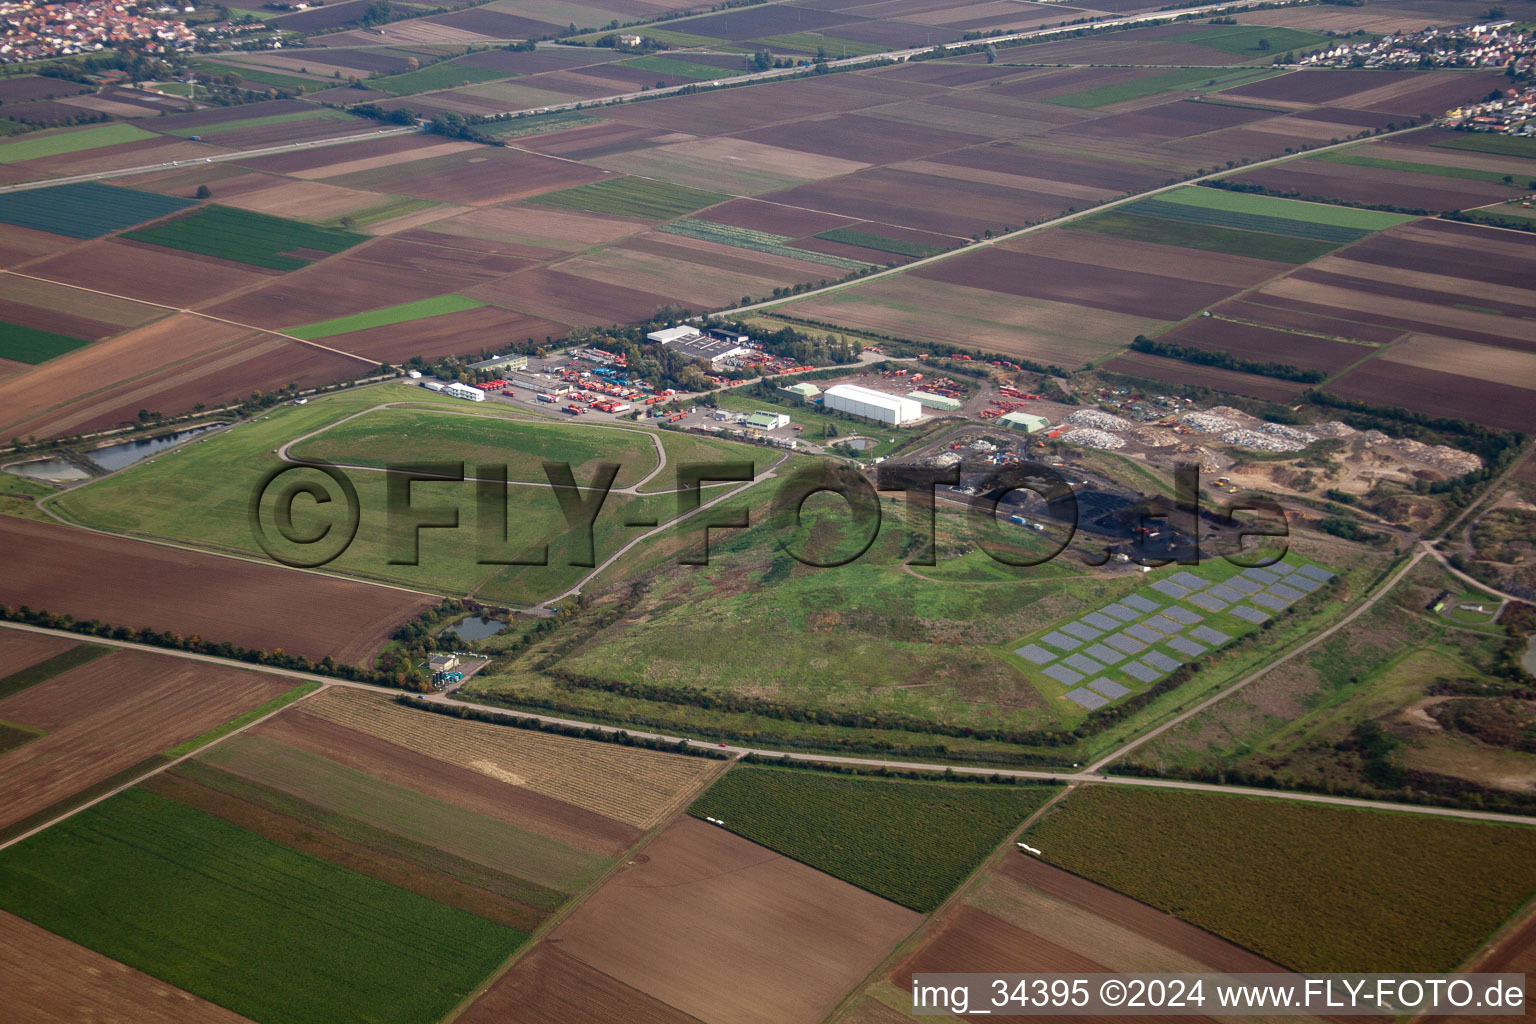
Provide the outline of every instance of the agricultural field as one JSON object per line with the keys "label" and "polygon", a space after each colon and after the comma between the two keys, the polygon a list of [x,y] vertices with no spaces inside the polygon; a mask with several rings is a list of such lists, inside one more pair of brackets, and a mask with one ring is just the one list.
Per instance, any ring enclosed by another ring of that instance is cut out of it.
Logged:
{"label": "agricultural field", "polygon": [[129,142],[155,138],[154,134],[131,125],[119,123],[80,129],[41,133],[16,141],[0,143],[0,163],[12,163],[66,154]]}
{"label": "agricultural field", "polygon": [[189,200],[92,182],[88,182],[0,194],[0,223],[81,239],[94,238],[179,211],[196,204]]}
{"label": "agricultural field", "polygon": [[680,807],[718,766],[704,759],[594,742],[566,739],[504,726],[459,720],[402,707],[385,697],[333,690],[304,704],[305,713],[352,729],[642,830],[653,828]]}
{"label": "agricultural field", "polygon": [[204,664],[165,655],[81,645],[7,678],[0,703],[0,720],[33,731],[37,737],[6,754],[0,775],[6,783],[0,802],[0,834],[9,839],[85,800],[109,791],[165,763],[166,752],[289,690],[289,681],[249,671]]}
{"label": "agricultural field", "polygon": [[504,72],[453,61],[445,61],[409,72],[368,80],[368,87],[398,96],[449,89],[464,85],[497,80],[508,76]]}
{"label": "agricultural field", "polygon": [[299,577],[275,565],[230,558],[6,516],[0,520],[0,537],[14,554],[0,588],[0,603],[71,615],[81,621],[98,620],[116,625],[195,635],[256,650],[276,646],[318,660],[326,656],[354,664],[369,664],[392,629],[428,605],[429,597],[414,592],[316,575]]}
{"label": "agricultural field", "polygon": [[918,912],[934,911],[981,860],[1054,793],[1053,788],[987,786],[849,778],[826,772],[742,765],[733,768],[688,809],[695,818],[722,818],[725,829]]}
{"label": "agricultural field", "polygon": [[666,220],[728,200],[729,196],[647,178],[628,177],[607,180],[538,196],[530,201],[546,206],[660,220]]}
{"label": "agricultural field", "polygon": [[307,225],[299,222],[229,207],[209,206],[195,213],[149,228],[128,232],[123,237],[160,246],[277,270],[292,270],[309,265],[314,259],[341,252],[368,239],[364,235]]}
{"label": "agricultural field", "polygon": [[451,294],[430,299],[421,300],[288,329],[285,333],[309,340],[315,340],[380,327],[480,308],[484,306],[484,302]]}
{"label": "agricultural field", "polygon": [[[1042,850],[1047,862],[1151,904],[1292,969],[1303,971],[1451,971],[1536,893],[1536,829],[1373,810],[1124,786],[1091,786],[1073,793],[1028,829],[1026,841]],[[1477,877],[1479,885],[1446,890],[1445,878]]]}
{"label": "agricultural field", "polygon": [[90,343],[84,339],[15,324],[0,322],[0,358],[35,365]]}
{"label": "agricultural field", "polygon": [[[519,932],[296,851],[172,800],[135,788],[0,853],[0,905],[16,916],[256,1021],[322,1022],[355,1017],[405,1024],[437,1020],[526,938]],[[422,960],[421,950],[434,949],[437,955]]]}
{"label": "agricultural field", "polygon": [[[640,994],[625,999],[652,1007],[653,1019],[674,1020],[649,1002],[653,1000],[707,1024],[812,1024],[825,1018],[848,991],[921,922],[919,915],[696,819],[681,816],[645,847],[645,856],[627,864],[548,935],[548,946]],[[515,969],[491,988],[486,998],[496,1000],[499,987],[526,983]],[[591,995],[600,999],[606,986]]]}

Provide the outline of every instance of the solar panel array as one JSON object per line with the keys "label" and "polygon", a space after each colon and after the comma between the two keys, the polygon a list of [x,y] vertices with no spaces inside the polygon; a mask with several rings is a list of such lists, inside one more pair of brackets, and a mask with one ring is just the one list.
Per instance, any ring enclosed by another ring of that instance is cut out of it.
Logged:
{"label": "solar panel array", "polygon": [[1015,652],[1041,669],[1044,675],[1069,688],[1064,696],[1086,710],[1096,710],[1135,691],[1115,678],[1152,685],[1192,660],[1232,642],[1235,637],[1207,623],[1205,614],[1223,614],[1255,626],[1326,584],[1335,574],[1315,565],[1282,562],[1269,567],[1246,568],[1219,583],[1183,570],[1151,583],[1139,591],[1059,625]]}

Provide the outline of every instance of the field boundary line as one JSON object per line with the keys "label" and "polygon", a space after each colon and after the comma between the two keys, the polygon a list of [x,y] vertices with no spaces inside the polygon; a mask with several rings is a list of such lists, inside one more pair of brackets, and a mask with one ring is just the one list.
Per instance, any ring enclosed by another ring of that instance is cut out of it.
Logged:
{"label": "field boundary line", "polygon": [[299,705],[316,694],[325,692],[334,683],[321,679],[321,685],[309,693],[304,694],[268,713],[228,732],[202,745],[79,805],[69,809],[55,817],[13,838],[0,843],[0,850],[4,850],[68,819],[188,760],[247,730]]}
{"label": "field boundary line", "polygon": [[[532,952],[552,931],[572,915],[615,876],[634,861],[635,857],[679,817],[682,808],[664,811],[661,819],[614,859],[614,863],[580,891],[571,895],[567,901],[533,930],[524,944],[510,954],[506,960],[440,1020],[437,1024],[450,1024],[466,1012],[525,956]],[[701,775],[702,782],[683,790],[689,801],[711,785],[737,762],[733,759],[719,762],[719,769]],[[584,965],[606,977],[612,977],[581,960]],[[616,979],[611,979],[629,988],[634,988]]]}
{"label": "field boundary line", "polygon": [[[769,759],[887,768],[941,774],[947,771],[958,774],[1044,780],[1071,783],[1160,787],[1264,798],[1329,804],[1388,812],[1409,813],[1536,827],[1536,817],[1507,813],[1336,796],[1296,790],[1270,789],[1178,780],[1158,777],[1104,776],[1086,770],[1081,772],[1017,769],[954,764],[896,761],[726,745],[717,748],[736,755],[754,754]],[[443,694],[412,694],[395,688],[208,655],[101,637],[86,637],[91,642],[325,684],[368,691],[393,698],[403,695],[450,707],[475,709],[508,718],[519,718],[611,734],[623,733],[637,738],[676,743],[676,734],[664,734],[459,700]],[[79,640],[83,634],[0,620],[0,627]]]}

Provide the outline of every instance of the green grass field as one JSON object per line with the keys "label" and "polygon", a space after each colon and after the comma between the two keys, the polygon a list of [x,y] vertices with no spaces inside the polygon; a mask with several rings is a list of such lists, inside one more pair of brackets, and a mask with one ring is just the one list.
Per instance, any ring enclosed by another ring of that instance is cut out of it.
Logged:
{"label": "green grass field", "polygon": [[816,234],[816,238],[898,255],[922,258],[944,252],[944,248],[847,228],[840,228]]}
{"label": "green grass field", "polygon": [[[843,39],[821,32],[804,31],[760,37],[751,41],[750,45],[756,48],[768,48],[772,50],[791,50],[809,56],[823,49],[829,58],[853,57],[883,52],[895,48],[888,43],[877,43]],[[921,45],[924,33],[920,27],[912,26],[913,45]]]}
{"label": "green grass field", "polygon": [[157,137],[152,133],[125,123],[115,123],[80,129],[71,129],[36,133],[19,140],[0,144],[0,163],[11,163],[77,152]]}
{"label": "green grass field", "polygon": [[192,200],[112,186],[96,182],[83,182],[0,194],[0,222],[80,239],[94,238],[196,205]]}
{"label": "green grass field", "polygon": [[1522,137],[1510,137],[1485,133],[1458,133],[1451,137],[1438,140],[1430,144],[1436,147],[1462,150],[1508,156],[1536,159],[1536,138]]}
{"label": "green grass field", "polygon": [[731,196],[650,178],[632,176],[605,180],[534,197],[525,201],[548,206],[660,220],[669,220],[705,207],[728,201]]}
{"label": "green grass field", "polygon": [[[364,228],[397,217],[439,205],[433,201],[419,198],[393,195],[388,197],[383,203],[317,222],[326,227],[351,229]],[[342,223],[344,217],[350,221],[349,226]]]}
{"label": "green grass field", "polygon": [[44,734],[39,730],[0,721],[0,755],[20,747]]}
{"label": "green grass field", "polygon": [[174,759],[195,751],[282,708],[319,689],[321,684],[316,682],[303,683],[223,724],[215,727],[165,752],[165,756]]}
{"label": "green grass field", "polygon": [[296,327],[289,328],[284,332],[297,337],[313,340],[389,325],[483,307],[485,302],[454,294],[449,294]]}
{"label": "green grass field", "polygon": [[289,219],[222,206],[209,206],[184,217],[148,228],[125,233],[124,237],[170,248],[278,270],[292,270],[306,266],[317,257],[290,255],[299,250],[315,250],[321,253],[337,253],[368,240],[368,236],[311,225]]}
{"label": "green grass field", "polygon": [[202,127],[184,127],[173,131],[172,134],[184,136],[196,135],[203,138],[212,138],[225,133],[275,125],[318,120],[330,120],[359,125],[366,124],[363,120],[343,111],[326,108],[318,108],[311,111],[305,111],[239,120],[232,120]]}
{"label": "green grass field", "polygon": [[655,72],[659,74],[691,78],[697,80],[714,80],[733,77],[746,73],[746,59],[742,58],[742,67],[735,69],[728,69],[705,64],[697,63],[680,58],[675,59],[663,56],[649,55],[623,61],[617,66],[635,68]]}
{"label": "green grass field", "polygon": [[4,699],[31,687],[88,663],[110,652],[112,648],[91,644],[79,644],[43,661],[0,678],[0,699]]}
{"label": "green grass field", "polygon": [[87,340],[52,332],[10,323],[0,322],[0,359],[6,359],[35,365],[91,343]]}
{"label": "green grass field", "polygon": [[1027,840],[1050,862],[1160,908],[1301,972],[1447,972],[1457,966],[1532,896],[1536,888],[1536,829],[1433,817],[1256,798],[1114,786],[1088,786],[1074,793],[1029,829]]}
{"label": "green grass field", "polygon": [[1096,108],[1178,89],[1188,89],[1197,84],[1202,84],[1221,78],[1223,73],[1210,68],[1193,68],[1176,70],[1051,98],[1047,102],[1058,105],[1082,108]]}
{"label": "green grass field", "polygon": [[1318,154],[1303,162],[1318,161],[1433,175],[1443,177],[1503,184],[1505,177],[1512,177],[1511,187],[1522,188],[1529,182],[1536,179],[1529,176],[1534,171],[1528,171],[1523,175],[1507,175],[1501,172],[1444,165],[1394,160],[1365,156],[1361,147]]}
{"label": "green grass field", "polygon": [[508,72],[445,61],[401,74],[371,79],[367,83],[369,87],[399,96],[448,89],[470,84],[493,81],[511,77]]}
{"label": "green grass field", "polygon": [[336,83],[332,81],[282,74],[241,64],[212,61],[200,61],[195,64],[196,70],[213,75],[236,75],[241,81],[275,88],[302,91],[311,91],[333,87]]}
{"label": "green grass field", "polygon": [[660,231],[798,260],[817,263],[845,271],[868,269],[871,264],[858,260],[794,248],[790,237],[701,219],[685,219],[660,226]]}
{"label": "green grass field", "polygon": [[1282,54],[1289,51],[1313,48],[1329,43],[1328,37],[1312,32],[1277,26],[1201,26],[1198,30],[1169,37],[1225,52],[1250,57],[1262,57]]}
{"label": "green grass field", "polygon": [[527,115],[500,122],[477,126],[477,131],[486,136],[497,139],[520,138],[547,132],[579,127],[586,127],[607,122],[606,118],[596,117],[580,111],[565,110],[541,114]]}
{"label": "green grass field", "polygon": [[1341,244],[1360,239],[1375,231],[1412,220],[1412,216],[1357,209],[1206,187],[1191,186],[1160,194],[1155,198],[1139,200],[1118,208],[1121,212],[1195,224],[1267,233]]}
{"label": "green grass field", "polygon": [[523,934],[277,844],[199,811],[139,790],[129,790],[0,853],[0,907],[120,962],[265,1024],[330,1024],[342,1020],[365,1020],[388,1024],[424,1024],[438,1020],[527,938]]}
{"label": "green grass field", "polygon": [[1335,243],[1257,231],[1226,228],[1213,225],[1192,223],[1113,210],[1109,212],[1069,223],[1067,229],[1135,240],[1296,264],[1306,263],[1337,248]]}
{"label": "green grass field", "polygon": [[935,910],[992,850],[1055,792],[1055,787],[954,784],[857,778],[799,769],[740,765],[730,770],[688,809],[691,816],[721,818],[728,830],[899,904],[924,913]]}
{"label": "green grass field", "polygon": [[[316,399],[301,407],[282,406],[251,422],[181,450],[175,458],[150,460],[57,497],[59,513],[111,532],[139,533],[221,550],[262,555],[249,525],[248,504],[264,474],[279,464],[274,448],[380,403],[403,402],[476,416],[494,415],[494,411],[403,384],[389,384]],[[513,486],[507,490],[507,544],[483,545],[475,482],[416,483],[412,489],[415,508],[459,508],[460,528],[422,530],[418,564],[391,564],[392,553],[400,550],[387,524],[386,473],[354,469],[347,474],[359,492],[360,528],[346,552],[325,567],[328,572],[403,583],[443,593],[475,596],[489,602],[532,603],[562,592],[590,570],[570,562],[583,535],[570,531],[548,486]],[[663,522],[677,514],[677,497],[609,494],[594,525],[598,556],[611,552],[644,529],[624,524],[656,517]],[[519,434],[492,433],[509,447],[483,449],[492,462],[531,464],[549,452],[517,448]],[[436,448],[401,449],[398,434],[393,442],[382,436],[376,450],[382,459],[392,442],[396,447],[389,461],[416,461]],[[326,509],[299,502],[294,517],[302,530],[325,522]],[[445,434],[437,441],[445,458],[475,460],[475,451]],[[506,565],[492,560],[531,557],[548,542],[548,565]],[[716,441],[722,450],[741,451],[740,446]],[[578,472],[580,486],[590,481]]]}

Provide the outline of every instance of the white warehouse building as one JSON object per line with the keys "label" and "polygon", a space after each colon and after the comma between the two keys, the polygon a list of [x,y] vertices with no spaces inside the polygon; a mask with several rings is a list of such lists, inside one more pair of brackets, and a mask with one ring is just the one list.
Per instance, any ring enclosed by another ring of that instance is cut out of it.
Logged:
{"label": "white warehouse building", "polygon": [[448,384],[441,389],[442,393],[454,397],[478,402],[486,400],[486,394],[484,390],[457,382],[453,382]]}
{"label": "white warehouse building", "polygon": [[827,389],[824,394],[824,404],[826,408],[876,420],[883,423],[899,425],[915,421],[921,417],[921,405],[915,400],[849,384],[840,384]]}

